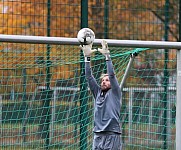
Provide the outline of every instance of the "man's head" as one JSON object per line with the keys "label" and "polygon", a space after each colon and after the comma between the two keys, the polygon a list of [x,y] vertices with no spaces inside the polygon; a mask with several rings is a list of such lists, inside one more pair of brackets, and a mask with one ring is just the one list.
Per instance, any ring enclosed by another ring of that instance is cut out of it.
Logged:
{"label": "man's head", "polygon": [[102,74],[100,78],[101,82],[101,90],[104,91],[108,91],[111,87],[111,86],[108,74]]}

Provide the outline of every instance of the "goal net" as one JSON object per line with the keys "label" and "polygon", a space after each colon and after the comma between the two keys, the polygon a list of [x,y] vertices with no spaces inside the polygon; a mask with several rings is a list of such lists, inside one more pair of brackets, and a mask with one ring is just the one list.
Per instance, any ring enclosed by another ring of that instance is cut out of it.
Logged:
{"label": "goal net", "polygon": [[[78,46],[65,43],[60,45],[47,42],[41,43],[31,44],[19,41],[17,42],[15,38],[13,42],[1,42],[0,47],[0,105],[0,148],[19,149],[39,149],[43,148],[48,149],[68,149],[73,150],[80,149],[84,150],[91,149],[92,145],[93,113],[93,98],[86,83],[84,72],[84,62],[82,53]],[[121,118],[123,146],[129,150],[129,147],[137,149],[174,149],[175,140],[176,92],[176,68],[177,62],[175,49],[137,48],[132,48],[116,46],[109,46],[114,67],[118,80],[121,86],[122,81],[130,60],[130,54],[138,53],[134,59],[129,69],[129,73],[125,81],[122,89],[123,93],[122,98]],[[106,72],[105,58],[97,52],[92,55],[91,62],[93,73],[98,82],[101,73]],[[95,44],[94,48],[102,46],[99,44]]]}

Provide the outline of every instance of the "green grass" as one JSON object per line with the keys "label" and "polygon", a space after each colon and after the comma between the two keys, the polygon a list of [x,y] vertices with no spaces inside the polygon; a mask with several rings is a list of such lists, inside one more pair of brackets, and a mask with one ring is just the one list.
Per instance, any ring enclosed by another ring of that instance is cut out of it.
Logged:
{"label": "green grass", "polygon": [[[38,136],[38,132],[39,124],[27,124],[26,129],[27,134],[26,138],[26,142],[23,144],[22,130],[23,126],[19,123],[15,124],[5,123],[7,124],[1,124],[0,127],[0,132],[1,132],[5,133],[0,138],[0,150],[16,149],[20,150],[24,150],[45,149],[44,145],[45,143],[44,139],[42,139]],[[162,135],[158,131],[159,125],[155,124],[148,126],[148,124],[144,123],[140,123],[131,125],[132,132],[131,137],[132,140],[129,144],[129,139],[128,134],[129,128],[128,124],[125,125],[124,130],[124,137],[125,145],[126,145],[124,150],[134,150],[132,149],[139,150],[160,150],[163,145],[163,139]],[[79,135],[80,127],[78,123],[76,124],[66,124],[55,123],[54,126],[54,134],[52,143],[50,145],[50,150],[58,150],[56,149],[63,150],[78,150],[79,140],[80,139]],[[174,124],[171,133],[173,138],[167,150],[171,150],[174,149],[175,126]],[[92,129],[93,127],[91,123],[88,127],[88,139],[89,145],[91,148],[92,140]],[[1,138],[4,137],[3,139]]]}

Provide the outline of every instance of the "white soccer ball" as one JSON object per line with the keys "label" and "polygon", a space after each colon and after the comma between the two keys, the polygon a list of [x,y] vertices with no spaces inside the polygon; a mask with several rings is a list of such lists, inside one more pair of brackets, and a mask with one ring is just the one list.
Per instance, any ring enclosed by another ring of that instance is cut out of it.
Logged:
{"label": "white soccer ball", "polygon": [[80,45],[88,45],[92,43],[93,43],[94,39],[95,39],[95,35],[93,31],[89,28],[83,28],[78,32],[77,37],[78,41],[82,44]]}

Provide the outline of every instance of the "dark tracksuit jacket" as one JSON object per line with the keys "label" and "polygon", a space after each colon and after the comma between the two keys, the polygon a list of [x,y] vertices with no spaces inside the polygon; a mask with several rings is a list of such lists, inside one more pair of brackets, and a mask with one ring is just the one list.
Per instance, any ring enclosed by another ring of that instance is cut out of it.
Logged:
{"label": "dark tracksuit jacket", "polygon": [[121,90],[118,82],[114,72],[113,65],[111,60],[107,61],[106,60],[107,68],[107,73],[108,73],[111,86],[111,89],[108,90],[104,96],[100,96],[102,92],[100,87],[96,81],[92,74],[91,65],[90,67],[90,62],[85,62],[85,72],[88,83],[91,91],[95,100],[94,103],[94,127],[93,131],[96,133],[99,133],[105,131],[120,133],[121,133],[120,122],[120,112],[122,100],[121,99]]}

